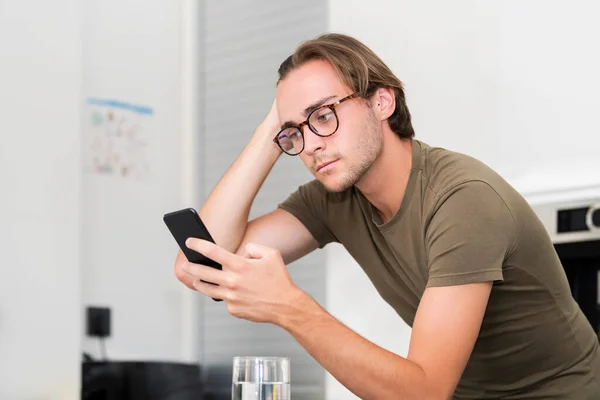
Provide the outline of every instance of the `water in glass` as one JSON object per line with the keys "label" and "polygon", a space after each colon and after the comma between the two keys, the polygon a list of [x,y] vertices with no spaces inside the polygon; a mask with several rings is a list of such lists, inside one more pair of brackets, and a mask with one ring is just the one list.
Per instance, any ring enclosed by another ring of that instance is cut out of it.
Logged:
{"label": "water in glass", "polygon": [[289,358],[279,357],[234,357],[233,364],[232,400],[290,400],[290,362]]}

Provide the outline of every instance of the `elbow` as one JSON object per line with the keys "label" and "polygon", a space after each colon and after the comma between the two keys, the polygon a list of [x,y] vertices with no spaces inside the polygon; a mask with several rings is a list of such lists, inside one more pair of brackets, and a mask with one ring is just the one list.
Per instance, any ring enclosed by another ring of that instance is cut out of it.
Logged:
{"label": "elbow", "polygon": [[395,400],[399,399],[406,400],[451,400],[454,394],[454,390],[449,389],[440,383],[430,380],[424,374],[418,379],[407,381],[399,380],[398,383],[403,382],[399,388],[398,385],[388,385],[389,389],[375,397],[375,399],[390,400]]}
{"label": "elbow", "polygon": [[[453,393],[449,393],[445,390],[441,390],[441,388],[436,386],[432,384],[424,384],[426,385],[415,386],[409,390],[410,394],[402,398],[409,400],[448,400],[452,399]],[[390,394],[386,399],[391,399],[398,397]]]}
{"label": "elbow", "polygon": [[439,382],[432,381],[427,379],[421,395],[418,398],[425,400],[451,400],[454,394],[454,390],[449,389],[446,385],[444,385]]}
{"label": "elbow", "polygon": [[[454,394],[454,388],[446,382],[443,382],[428,375],[424,369],[419,365],[419,369],[418,378],[407,382],[407,384],[399,391],[405,395],[400,398],[408,400],[451,400]],[[397,391],[394,393],[388,393],[387,399],[398,398]]]}

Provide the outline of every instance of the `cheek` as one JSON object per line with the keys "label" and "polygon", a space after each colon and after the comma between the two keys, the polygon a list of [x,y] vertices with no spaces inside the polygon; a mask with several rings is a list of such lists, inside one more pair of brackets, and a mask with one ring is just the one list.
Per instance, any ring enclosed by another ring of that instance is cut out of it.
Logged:
{"label": "cheek", "polygon": [[344,115],[341,119],[338,129],[335,135],[336,145],[340,150],[344,149],[349,150],[355,148],[362,134],[362,128],[364,125],[364,118],[361,118],[359,113],[346,113],[350,115]]}
{"label": "cheek", "polygon": [[335,148],[336,152],[345,156],[348,156],[356,151],[357,143],[357,134],[351,127],[345,128],[340,127],[340,128],[332,138],[331,149]]}

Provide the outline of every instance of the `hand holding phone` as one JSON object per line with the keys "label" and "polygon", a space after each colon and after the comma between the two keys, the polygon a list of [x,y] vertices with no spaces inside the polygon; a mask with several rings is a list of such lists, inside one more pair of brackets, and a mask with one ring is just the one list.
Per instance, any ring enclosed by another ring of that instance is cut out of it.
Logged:
{"label": "hand holding phone", "polygon": [[[215,243],[208,230],[197,213],[192,207],[165,214],[163,220],[167,226],[186,258],[191,263],[200,264],[212,267],[221,270],[222,266],[218,263],[195,251],[187,247],[185,243],[187,239],[191,237],[206,240]],[[216,301],[221,301],[223,300],[212,298]]]}

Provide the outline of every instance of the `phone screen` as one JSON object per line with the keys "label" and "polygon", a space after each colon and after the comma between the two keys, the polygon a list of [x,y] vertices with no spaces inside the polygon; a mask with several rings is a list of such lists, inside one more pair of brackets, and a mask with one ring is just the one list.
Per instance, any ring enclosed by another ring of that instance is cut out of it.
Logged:
{"label": "phone screen", "polygon": [[[193,208],[188,208],[169,213],[164,215],[163,220],[167,226],[177,243],[189,262],[209,266],[218,269],[222,269],[222,265],[187,247],[185,243],[187,239],[191,237],[206,240],[215,243],[211,235],[197,213]],[[221,301],[223,300],[212,298],[216,301]]]}
{"label": "phone screen", "polygon": [[185,243],[188,238],[192,237],[210,241],[215,243],[212,237],[196,212],[193,208],[189,208],[165,214],[163,219],[184,254],[189,262],[206,265],[219,269],[223,269],[220,264],[187,247]]}

